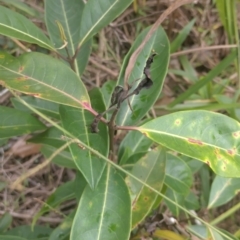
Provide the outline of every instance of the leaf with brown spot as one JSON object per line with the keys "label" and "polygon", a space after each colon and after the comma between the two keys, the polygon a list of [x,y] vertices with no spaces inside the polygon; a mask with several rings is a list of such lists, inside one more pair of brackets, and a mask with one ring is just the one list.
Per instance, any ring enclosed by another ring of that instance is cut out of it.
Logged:
{"label": "leaf with brown spot", "polygon": [[[139,179],[146,183],[158,191],[161,191],[165,175],[165,170],[166,154],[165,149],[161,148],[163,149],[153,150],[148,153],[136,163],[133,166],[131,173]],[[129,187],[132,201],[132,228],[136,227],[147,215],[151,210],[157,198],[157,194],[134,179],[128,176],[126,179],[126,181]]]}
{"label": "leaf with brown spot", "polygon": [[[240,152],[239,148],[240,144],[240,139],[234,138],[234,134],[240,130],[240,124],[236,121],[227,116],[217,113],[200,110],[193,111],[188,111],[178,112],[154,119],[139,127],[138,130],[154,141],[166,147],[183,154],[202,161],[209,165],[215,173],[225,177],[240,177]],[[176,119],[180,120],[181,124],[175,125]],[[231,150],[234,154],[230,154]]]}
{"label": "leaf with brown spot", "polygon": [[[87,91],[83,83],[80,79],[70,68],[60,61],[49,56],[39,53],[26,53],[17,58],[16,58],[5,52],[0,52],[0,78],[6,88],[12,89],[43,99],[62,104],[79,108],[85,108],[85,104],[90,102]],[[19,71],[20,68],[23,71]]]}

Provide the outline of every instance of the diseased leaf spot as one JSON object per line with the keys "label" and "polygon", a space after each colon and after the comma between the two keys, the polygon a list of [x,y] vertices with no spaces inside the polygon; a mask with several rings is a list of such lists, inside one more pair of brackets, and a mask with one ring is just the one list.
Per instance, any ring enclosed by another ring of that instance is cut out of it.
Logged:
{"label": "diseased leaf spot", "polygon": [[143,135],[147,137],[149,137],[149,134],[146,132],[142,132]]}
{"label": "diseased leaf spot", "polygon": [[35,93],[31,93],[28,95],[36,97],[41,97],[41,94]]}
{"label": "diseased leaf spot", "polygon": [[203,142],[199,140],[190,138],[188,138],[188,141],[193,144],[202,145],[203,145]]}
{"label": "diseased leaf spot", "polygon": [[240,136],[240,131],[236,131],[238,132],[233,132],[233,134],[232,134],[234,138],[238,139]]}
{"label": "diseased leaf spot", "polygon": [[6,57],[4,55],[0,55],[0,58],[3,59]]}
{"label": "diseased leaf spot", "polygon": [[181,124],[181,119],[176,119],[174,123],[175,125],[180,126]]}
{"label": "diseased leaf spot", "polygon": [[26,77],[22,77],[24,76],[16,78],[16,80],[20,81],[29,79]]}
{"label": "diseased leaf spot", "polygon": [[214,152],[216,155],[216,156],[219,155],[219,150],[220,149],[216,148],[215,147]]}
{"label": "diseased leaf spot", "polygon": [[21,73],[24,69],[23,65],[22,67],[21,65],[18,72],[20,72]]}
{"label": "diseased leaf spot", "polygon": [[227,153],[230,155],[235,155],[236,153],[234,149],[230,149],[226,151],[228,152]]}
{"label": "diseased leaf spot", "polygon": [[210,163],[207,159],[206,163],[209,167],[210,165]]}
{"label": "diseased leaf spot", "polygon": [[82,106],[86,109],[92,109],[91,104],[88,102],[82,102]]}
{"label": "diseased leaf spot", "polygon": [[144,197],[144,201],[146,202],[150,199],[148,197]]}

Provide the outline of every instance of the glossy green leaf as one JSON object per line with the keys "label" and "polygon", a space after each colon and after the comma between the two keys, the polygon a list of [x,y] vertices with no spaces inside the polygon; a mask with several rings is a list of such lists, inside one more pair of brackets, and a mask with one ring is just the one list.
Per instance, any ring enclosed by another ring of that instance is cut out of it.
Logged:
{"label": "glossy green leaf", "polygon": [[228,202],[232,199],[239,193],[240,189],[240,179],[236,178],[224,178],[220,176],[216,176],[212,184],[210,194],[208,205],[208,209],[220,206]]}
{"label": "glossy green leaf", "polygon": [[1,106],[0,107],[0,137],[3,138],[7,138],[19,135],[22,135],[31,133],[35,131],[38,131],[46,129],[46,126],[41,122],[37,119],[31,115],[23,112],[19,110],[7,107]]}
{"label": "glossy green leaf", "polygon": [[80,239],[83,240],[114,240],[119,239],[124,240],[128,240],[129,238],[131,226],[131,203],[128,189],[124,181],[117,171],[108,165],[104,171],[97,187],[93,190],[88,186],[84,191],[79,204],[74,220],[70,236],[70,240]]}
{"label": "glossy green leaf", "polygon": [[186,163],[181,159],[174,155],[168,153],[167,155],[166,166],[166,176],[164,182],[168,187],[175,191],[184,195],[188,193],[192,184],[193,179],[192,178],[192,173],[190,169]]}
{"label": "glossy green leaf", "polygon": [[[58,155],[53,158],[51,162],[59,166],[72,169],[77,169],[75,162],[74,162],[70,153],[71,152],[65,151],[61,151]],[[56,152],[58,148],[53,147],[49,146],[44,146],[41,148],[41,152],[47,160],[53,153],[55,153]]]}
{"label": "glossy green leaf", "polygon": [[[145,183],[149,185],[155,189],[161,191],[163,184],[165,174],[166,154],[165,149],[160,149],[156,150],[153,150],[148,153],[141,159],[135,164],[133,166],[131,173],[132,174]],[[138,181],[128,176],[126,179],[126,182],[130,190],[131,199],[132,203],[132,228],[135,228],[148,214],[151,210],[153,205],[155,202],[158,195],[148,188],[144,186]]]}
{"label": "glossy green leaf", "polygon": [[[99,128],[100,130],[98,134],[93,134],[90,130],[90,126],[94,119],[92,115],[88,112],[84,110],[64,106],[60,106],[60,114],[62,121],[63,126],[65,129],[90,147],[98,151],[106,156],[108,151],[108,143],[106,137],[105,139],[101,136],[105,136],[104,131],[104,125],[100,124]],[[76,144],[71,144],[70,147],[71,153],[76,165],[87,181],[89,185],[93,188],[97,185],[105,166],[105,162],[97,156],[92,154],[89,150],[83,149]]]}
{"label": "glossy green leaf", "polygon": [[54,50],[52,44],[48,38],[44,34],[41,29],[40,29],[28,19],[22,15],[2,6],[0,6],[0,13],[1,11],[0,20],[0,34],[27,42],[39,45],[40,46],[47,49]]}
{"label": "glossy green leaf", "polygon": [[219,175],[227,177],[240,177],[240,157],[238,150],[240,131],[240,126],[238,122],[222,114],[205,111],[197,110],[195,111],[186,111],[174,113],[161,117],[157,118],[142,125],[142,126],[137,129],[154,141],[173,150],[183,154],[200,160],[206,163]]}
{"label": "glossy green leaf", "polygon": [[120,0],[122,1],[114,0],[89,0],[85,5],[82,16],[82,20],[80,26],[80,41],[79,46],[81,46],[101,29],[106,26],[110,23],[126,9],[132,2],[132,0]]}
{"label": "glossy green leaf", "polygon": [[[83,0],[73,0],[69,1],[59,0],[45,0],[45,16],[46,24],[50,38],[54,44],[60,54],[67,57],[66,48],[68,53],[71,57],[75,54],[76,49],[80,40],[80,22],[85,4]],[[80,50],[77,57],[74,62],[75,70],[77,75],[81,75],[87,63],[89,55],[91,51],[91,46],[92,42],[91,39],[83,45]],[[64,45],[63,39],[61,37],[60,31],[58,25],[56,21],[60,24],[63,30],[66,37],[67,45],[64,49],[60,48]],[[83,19],[84,24],[86,24],[85,19]]]}
{"label": "glossy green leaf", "polygon": [[0,233],[4,232],[11,224],[12,222],[12,218],[11,214],[7,213],[6,213],[2,215],[0,219]]}
{"label": "glossy green leaf", "polygon": [[67,182],[58,187],[47,199],[42,207],[35,215],[32,222],[32,226],[34,226],[38,218],[44,214],[54,209],[57,209],[60,205],[62,203],[68,200],[76,198],[75,197],[75,193],[73,190],[75,184],[74,181],[71,181]]}
{"label": "glossy green leaf", "polygon": [[[126,101],[121,104],[121,107],[116,119],[117,125],[132,125],[138,122],[147,112],[152,106],[155,102],[159,96],[161,92],[167,70],[169,59],[169,44],[168,39],[164,30],[160,26],[145,45],[143,49],[140,53],[137,59],[129,78],[129,85],[133,84],[132,89],[130,92],[135,89],[138,85],[140,80],[136,82],[136,80],[144,78],[143,71],[146,64],[147,59],[151,54],[153,50],[158,54],[155,56],[150,70],[151,76],[152,81],[153,79],[153,85],[148,89],[144,89],[137,95],[133,95],[129,100],[133,110],[133,114]],[[125,70],[128,63],[129,59],[132,54],[142,42],[150,28],[147,28],[140,34],[134,43],[124,60],[120,74],[117,84],[123,86]]]}
{"label": "glossy green leaf", "polygon": [[[59,112],[58,114],[59,105],[53,102],[48,101],[43,99],[35,98],[31,96],[24,96],[20,98],[23,100],[31,106],[39,111],[44,114],[50,117],[54,118],[59,119]],[[11,101],[15,108],[21,110],[21,111],[32,112],[28,107],[20,102],[18,98],[11,98]]]}
{"label": "glossy green leaf", "polygon": [[143,152],[148,150],[152,143],[152,141],[148,138],[146,137],[142,134],[136,131],[130,131],[125,137],[122,141],[120,145],[119,150],[118,156],[120,164],[124,164],[130,156],[139,152]]}
{"label": "glossy green leaf", "polygon": [[86,88],[77,75],[67,66],[58,60],[40,53],[26,53],[17,58],[15,58],[8,54],[2,52],[0,55],[0,83],[8,88],[10,88],[36,97],[71,106],[82,108],[86,106],[89,107],[89,99]]}

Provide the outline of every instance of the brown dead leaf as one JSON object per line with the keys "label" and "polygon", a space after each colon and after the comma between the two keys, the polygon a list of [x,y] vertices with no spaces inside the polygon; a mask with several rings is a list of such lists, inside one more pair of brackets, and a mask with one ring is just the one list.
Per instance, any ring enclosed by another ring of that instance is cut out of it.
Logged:
{"label": "brown dead leaf", "polygon": [[8,154],[11,154],[15,156],[20,156],[18,157],[23,158],[39,153],[41,146],[40,144],[35,144],[26,142],[26,137],[22,137],[15,143],[13,145],[9,151],[8,150]]}

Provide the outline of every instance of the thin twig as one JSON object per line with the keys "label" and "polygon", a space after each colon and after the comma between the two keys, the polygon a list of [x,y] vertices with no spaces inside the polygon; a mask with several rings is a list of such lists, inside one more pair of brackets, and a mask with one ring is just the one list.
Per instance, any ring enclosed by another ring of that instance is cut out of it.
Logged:
{"label": "thin twig", "polygon": [[118,106],[114,111],[108,124],[109,129],[109,133],[110,147],[109,159],[110,159],[114,162],[116,163],[115,158],[115,145],[114,141],[115,125],[115,121],[117,114],[119,110]]}
{"label": "thin twig", "polygon": [[186,50],[181,51],[174,53],[171,54],[171,57],[175,57],[177,56],[184,55],[197,52],[198,51],[206,51],[211,50],[222,49],[237,48],[237,44],[233,44],[229,45],[222,45],[210,46],[204,47],[194,48]]}

